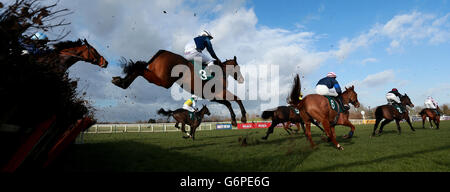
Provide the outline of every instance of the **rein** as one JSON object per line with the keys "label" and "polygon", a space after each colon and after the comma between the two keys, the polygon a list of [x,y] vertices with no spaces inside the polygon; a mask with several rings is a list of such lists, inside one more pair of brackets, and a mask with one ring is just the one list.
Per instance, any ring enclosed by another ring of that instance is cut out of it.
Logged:
{"label": "rein", "polygon": [[[85,59],[85,58],[80,56],[73,52],[68,51],[64,51],[64,50],[60,52],[60,55],[64,56],[68,56],[77,58],[84,61],[85,60],[86,60],[90,58],[91,54],[91,47],[89,45],[85,44],[83,44],[87,47],[88,57],[89,58]],[[93,62],[96,62],[97,61],[96,57]]]}

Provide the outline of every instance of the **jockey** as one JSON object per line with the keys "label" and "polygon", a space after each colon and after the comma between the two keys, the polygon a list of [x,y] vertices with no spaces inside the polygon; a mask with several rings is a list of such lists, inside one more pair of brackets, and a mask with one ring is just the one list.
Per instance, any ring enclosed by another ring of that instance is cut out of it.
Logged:
{"label": "jockey", "polygon": [[403,112],[405,110],[403,106],[402,107],[400,97],[402,96],[395,87],[391,91],[386,94],[386,98],[388,102],[388,104],[392,105],[396,105],[400,107]]}
{"label": "jockey", "polygon": [[189,99],[184,102],[186,103],[184,103],[182,108],[188,111],[189,111],[190,117],[192,119],[193,119],[194,113],[195,112],[198,110],[195,108],[196,104],[196,100],[198,99],[196,95],[192,95]]}
{"label": "jockey", "polygon": [[437,109],[438,109],[438,103],[430,96],[428,96],[425,101],[424,103],[426,108],[436,110],[437,114],[440,115]]}
{"label": "jockey", "polygon": [[49,41],[47,36],[41,32],[36,32],[38,33],[33,34],[30,39],[33,40],[29,43],[26,43],[25,40],[21,39],[19,41],[21,45],[26,49],[24,50],[23,51],[23,55],[28,54],[36,55],[39,54],[43,53],[46,51],[47,47],[46,45],[48,42]]}
{"label": "jockey", "polygon": [[333,72],[329,72],[325,78],[323,78],[317,83],[316,88],[316,93],[320,95],[336,97],[340,105],[343,109],[345,111],[349,110],[351,108],[348,106],[343,104],[342,96],[342,92],[339,84],[336,79],[336,74]]}
{"label": "jockey", "polygon": [[[218,64],[219,62],[220,64],[220,60],[215,53],[213,49],[211,41],[213,38],[210,32],[203,30],[199,36],[194,38],[193,41],[189,42],[185,47],[185,51],[184,56],[187,60],[192,61],[196,57],[201,57],[202,59],[202,64],[206,64],[208,66],[212,66],[216,60]],[[209,53],[213,59],[212,59],[208,56],[202,52],[205,48]]]}
{"label": "jockey", "polygon": [[395,87],[391,91],[386,94],[386,98],[389,104],[401,104],[400,97],[402,96]]}

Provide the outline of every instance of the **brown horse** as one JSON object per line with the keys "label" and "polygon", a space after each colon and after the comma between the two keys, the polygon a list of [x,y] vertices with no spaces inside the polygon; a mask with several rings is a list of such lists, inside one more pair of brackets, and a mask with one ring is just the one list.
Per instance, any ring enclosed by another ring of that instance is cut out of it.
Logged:
{"label": "brown horse", "polygon": [[[235,101],[239,105],[242,116],[241,120],[244,124],[246,121],[246,111],[240,99],[227,90],[227,77],[231,76],[240,83],[245,82],[235,56],[233,60],[229,60],[219,64],[222,74],[217,73],[214,75],[222,77],[218,80],[218,83],[211,87],[208,83],[212,80],[216,80],[216,78],[206,81],[202,81],[197,73],[194,69],[194,64],[177,54],[163,50],[159,50],[152,58],[149,62],[140,61],[136,62],[131,61],[125,63],[124,72],[126,74],[126,78],[117,77],[113,77],[112,83],[124,89],[128,88],[131,84],[138,76],[142,76],[149,82],[168,89],[175,83],[179,84],[185,90],[195,95],[199,87],[202,90],[211,90],[213,95],[202,94],[201,97],[224,105],[228,108],[231,115],[233,126],[237,126],[236,117],[231,105],[230,101]],[[182,69],[183,76],[181,77],[172,75],[175,68]]]}
{"label": "brown horse", "polygon": [[[387,124],[394,120],[396,121],[397,128],[398,130],[398,134],[401,134],[401,128],[399,124],[401,120],[405,119],[409,125],[412,131],[415,131],[411,123],[408,110],[404,110],[402,114],[392,105],[386,104],[388,105],[383,105],[376,108],[375,113],[376,120],[373,131],[372,136],[376,136],[376,130],[378,126],[382,119],[385,119],[381,124],[378,134],[381,134],[383,131],[383,127]],[[409,97],[406,94],[400,97],[401,104],[403,107],[403,109],[406,109],[406,106],[414,107]]]}
{"label": "brown horse", "polygon": [[[282,123],[284,130],[290,135],[293,130],[290,128],[290,124],[295,124],[297,128],[296,132],[298,133],[300,130],[300,124],[303,131],[304,132],[305,132],[305,128],[304,123],[300,115],[295,111],[295,107],[291,106],[280,106],[276,108],[277,109],[264,111],[261,116],[263,119],[267,119],[271,118],[272,120],[271,126],[269,127],[267,133],[265,134],[267,135],[262,138],[263,140],[267,140],[270,134],[272,134],[274,129],[278,124]],[[317,126],[317,127],[323,131],[325,131],[314,121],[311,122]]]}
{"label": "brown horse", "polygon": [[[315,145],[311,137],[311,124],[314,120],[314,119],[321,123],[329,140],[331,140],[337,149],[341,150],[345,149],[336,141],[335,125],[342,125],[347,126],[352,128],[348,135],[344,136],[344,138],[350,138],[354,135],[355,128],[348,118],[349,116],[349,112],[338,113],[332,109],[327,98],[321,95],[315,94],[308,95],[300,101],[297,97],[300,95],[299,91],[294,91],[297,89],[293,89],[291,96],[291,100],[298,105],[295,106],[300,110],[300,115],[305,123],[306,127],[305,134],[314,149]],[[354,86],[348,88],[342,93],[343,103],[344,105],[350,103],[357,108],[360,106],[357,96],[357,94],[354,90]],[[294,87],[298,87],[300,85],[300,81],[297,77],[295,82]]]}
{"label": "brown horse", "polygon": [[432,120],[435,124],[437,129],[439,129],[440,119],[440,115],[435,111],[440,109],[439,108],[439,107],[436,109],[431,109],[427,108],[422,110],[419,114],[421,115],[423,123],[423,128],[425,128],[425,122],[427,117],[428,117],[430,124],[431,128],[433,128]]}
{"label": "brown horse", "polygon": [[58,43],[54,45],[55,49],[46,53],[37,55],[35,56],[38,63],[43,63],[47,65],[52,65],[56,72],[64,73],[73,65],[79,61],[84,61],[90,63],[95,64],[103,68],[106,68],[108,64],[107,60],[101,55],[99,54],[97,50],[88,43],[86,39],[82,40],[78,39],[77,41],[66,41]]}
{"label": "brown horse", "polygon": [[[168,110],[170,111],[165,111],[165,110],[161,108],[158,112],[158,114],[170,117],[170,116],[174,116],[173,117],[176,121],[175,127],[179,129],[180,129],[179,124],[180,123],[182,124],[181,131],[187,135],[188,136],[183,136],[183,138],[191,138],[195,141],[195,132],[197,128],[198,127],[199,127],[205,114],[209,116],[210,112],[208,108],[207,108],[204,104],[202,108],[199,112],[195,112],[196,119],[195,117],[194,120],[191,119],[188,111],[184,109],[178,109],[174,111]],[[186,124],[190,126],[190,134],[186,133],[185,126]]]}

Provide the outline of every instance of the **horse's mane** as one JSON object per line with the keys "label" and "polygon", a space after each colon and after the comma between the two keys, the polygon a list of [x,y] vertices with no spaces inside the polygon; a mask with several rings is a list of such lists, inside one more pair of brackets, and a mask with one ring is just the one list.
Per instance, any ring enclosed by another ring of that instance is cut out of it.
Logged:
{"label": "horse's mane", "polygon": [[69,41],[63,41],[53,45],[55,51],[59,51],[70,48],[77,47],[83,45],[83,41],[82,43],[81,39],[76,40],[78,41],[73,41],[67,40]]}

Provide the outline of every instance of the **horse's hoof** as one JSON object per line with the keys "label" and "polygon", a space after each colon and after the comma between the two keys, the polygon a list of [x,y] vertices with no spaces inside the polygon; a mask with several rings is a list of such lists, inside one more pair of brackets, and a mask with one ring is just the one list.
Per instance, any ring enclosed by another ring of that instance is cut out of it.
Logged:
{"label": "horse's hoof", "polygon": [[183,136],[184,139],[192,138],[190,136]]}
{"label": "horse's hoof", "polygon": [[237,122],[236,121],[232,121],[232,126],[237,127]]}
{"label": "horse's hoof", "polygon": [[349,135],[345,135],[344,134],[343,139],[351,139],[353,137]]}
{"label": "horse's hoof", "polygon": [[246,117],[242,117],[241,120],[242,123],[247,123],[247,121]]}
{"label": "horse's hoof", "polygon": [[269,139],[267,138],[269,137],[263,137],[260,139],[265,140]]}
{"label": "horse's hoof", "polygon": [[341,146],[337,148],[338,150],[343,151],[345,149]]}

